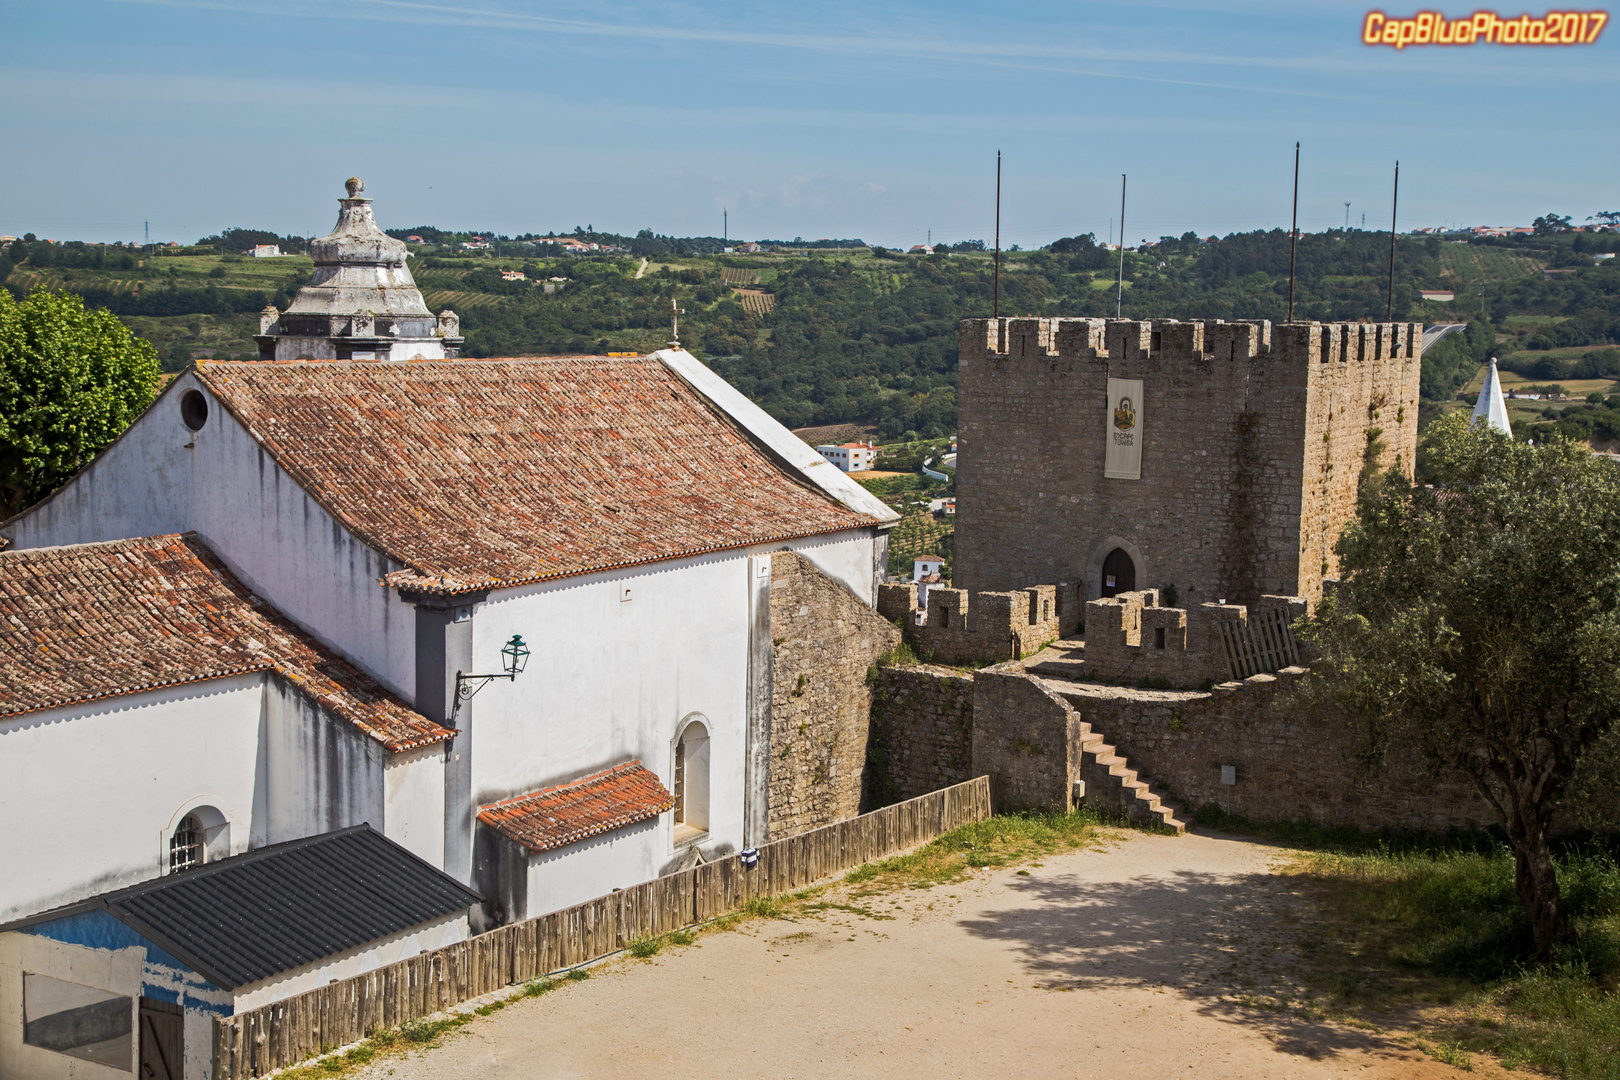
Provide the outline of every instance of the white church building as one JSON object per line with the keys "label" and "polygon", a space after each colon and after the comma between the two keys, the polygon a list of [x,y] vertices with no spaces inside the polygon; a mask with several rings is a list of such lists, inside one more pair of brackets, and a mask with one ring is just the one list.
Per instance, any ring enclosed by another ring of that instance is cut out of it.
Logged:
{"label": "white church building", "polygon": [[[176,872],[247,858],[268,847],[369,825],[398,876],[439,872],[481,900],[455,920],[456,895],[342,962],[385,964],[412,933],[444,938],[545,913],[768,839],[772,554],[791,550],[866,606],[874,605],[896,514],[687,353],[675,347],[649,356],[490,360],[203,362],[177,377],[121,437],[54,495],[0,526],[0,813],[8,820],[7,873],[0,877],[0,1072],[26,1030],[5,988],[22,953],[5,942],[47,927],[83,927],[79,911]],[[70,933],[51,947],[66,972],[86,963]],[[199,946],[190,965],[193,971],[224,963]]]}

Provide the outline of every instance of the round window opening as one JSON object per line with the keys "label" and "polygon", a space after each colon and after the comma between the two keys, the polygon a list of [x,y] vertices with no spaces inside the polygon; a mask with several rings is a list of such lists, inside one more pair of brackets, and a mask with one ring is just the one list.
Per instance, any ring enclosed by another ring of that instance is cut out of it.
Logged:
{"label": "round window opening", "polygon": [[183,421],[190,430],[198,432],[207,422],[209,410],[206,398],[198,390],[189,390],[181,397],[180,406]]}

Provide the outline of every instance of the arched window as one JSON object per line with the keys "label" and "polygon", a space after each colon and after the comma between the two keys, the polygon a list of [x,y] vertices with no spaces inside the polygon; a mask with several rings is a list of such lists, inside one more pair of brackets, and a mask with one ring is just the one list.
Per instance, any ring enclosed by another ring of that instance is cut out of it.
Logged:
{"label": "arched window", "polygon": [[701,721],[693,720],[684,727],[675,748],[674,786],[675,842],[681,843],[707,832],[709,827],[709,733]]}
{"label": "arched window", "polygon": [[169,872],[173,873],[199,866],[205,862],[206,852],[206,830],[196,814],[187,814],[182,818],[170,840],[169,849]]}

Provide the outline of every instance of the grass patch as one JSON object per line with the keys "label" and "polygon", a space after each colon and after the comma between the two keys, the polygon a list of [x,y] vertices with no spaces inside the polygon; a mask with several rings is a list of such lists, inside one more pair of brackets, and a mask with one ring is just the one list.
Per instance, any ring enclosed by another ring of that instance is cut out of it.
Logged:
{"label": "grass patch", "polygon": [[1510,1068],[1527,1066],[1573,1080],[1620,1079],[1620,866],[1609,846],[1589,841],[1567,843],[1557,854],[1558,881],[1577,937],[1545,965],[1535,962],[1532,936],[1514,887],[1514,860],[1508,848],[1487,834],[1382,833],[1320,827],[1309,823],[1256,823],[1214,812],[1202,812],[1200,823],[1263,835],[1298,847],[1291,864],[1315,905],[1317,917],[1301,942],[1309,967],[1308,985],[1320,1006],[1352,1022],[1380,1024],[1399,1016],[1403,1027],[1417,1016],[1414,1044],[1439,1061],[1469,1070],[1472,1052],[1492,1055]]}
{"label": "grass patch", "polygon": [[925,888],[962,880],[972,869],[1012,865],[1065,849],[1079,847],[1095,837],[1098,826],[1107,823],[1096,811],[1084,808],[1071,814],[1021,813],[1002,814],[952,830],[911,853],[864,864],[845,875],[845,883],[880,886]]}

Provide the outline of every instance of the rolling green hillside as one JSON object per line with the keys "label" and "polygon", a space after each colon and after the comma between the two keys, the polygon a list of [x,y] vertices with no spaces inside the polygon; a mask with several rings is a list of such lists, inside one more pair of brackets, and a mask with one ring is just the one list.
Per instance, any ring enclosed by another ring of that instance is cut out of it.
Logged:
{"label": "rolling green hillside", "polygon": [[[790,427],[858,422],[885,440],[942,435],[954,430],[956,330],[959,319],[992,313],[993,259],[981,252],[914,256],[865,247],[749,256],[651,254],[645,267],[638,257],[419,257],[411,268],[432,310],[451,307],[462,315],[468,356],[650,350],[668,341],[671,298],[683,309],[680,340]],[[1473,318],[1481,329],[1425,364],[1425,396],[1450,401],[1489,352],[1568,350],[1620,342],[1620,269],[1612,259],[1596,267],[1568,236],[1468,244],[1411,237],[1398,239],[1394,316],[1433,322]],[[200,355],[252,357],[258,311],[268,303],[285,306],[312,269],[306,255],[254,260],[204,247],[149,254],[90,246],[17,243],[0,256],[0,278],[13,292],[65,287],[114,312],[154,343],[171,371]],[[1191,235],[1126,255],[1123,315],[1134,318],[1285,318],[1289,238],[1275,229],[1204,242]],[[1082,236],[1057,242],[1048,250],[1002,254],[1000,311],[1005,315],[1113,317],[1116,255]],[[1299,246],[1296,318],[1381,319],[1385,316],[1389,237],[1353,231],[1302,236]],[[1456,289],[1455,304],[1422,303],[1419,288]],[[505,281],[500,269],[524,270],[528,281]],[[1549,267],[1575,271],[1542,280]]]}

